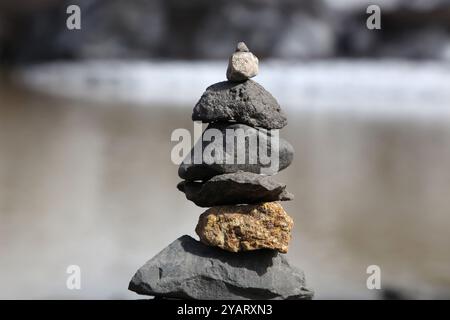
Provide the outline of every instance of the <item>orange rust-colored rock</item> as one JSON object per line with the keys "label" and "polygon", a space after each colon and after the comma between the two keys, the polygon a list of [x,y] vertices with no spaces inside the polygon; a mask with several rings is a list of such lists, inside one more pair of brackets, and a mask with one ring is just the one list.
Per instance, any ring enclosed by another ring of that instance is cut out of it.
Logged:
{"label": "orange rust-colored rock", "polygon": [[246,251],[261,249],[272,249],[283,253],[287,253],[293,225],[293,220],[285,211],[279,202],[266,202],[254,205],[242,205],[220,206],[212,207],[200,215],[196,230],[202,242],[211,246],[216,246],[231,252]]}

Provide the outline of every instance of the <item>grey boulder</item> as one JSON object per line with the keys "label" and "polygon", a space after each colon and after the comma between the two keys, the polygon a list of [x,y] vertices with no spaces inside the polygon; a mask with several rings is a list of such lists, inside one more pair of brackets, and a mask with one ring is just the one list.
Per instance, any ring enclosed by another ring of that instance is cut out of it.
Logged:
{"label": "grey boulder", "polygon": [[293,195],[285,190],[286,186],[271,179],[271,177],[248,172],[239,171],[235,173],[225,174],[216,176],[203,183],[197,182],[182,181],[176,186],[179,190],[185,193],[187,199],[193,201],[197,206],[204,207],[209,207],[222,205],[245,204],[250,204],[262,202],[284,201],[293,199]]}
{"label": "grey boulder", "polygon": [[[266,130],[253,128],[243,124],[216,123],[214,124],[209,124],[203,133],[201,138],[180,165],[178,172],[179,177],[185,180],[193,181],[198,180],[203,181],[208,180],[214,176],[229,173],[233,173],[239,171],[245,171],[259,174],[272,175],[286,168],[291,164],[294,154],[294,148],[285,140],[276,136],[272,136],[273,132]],[[263,162],[262,155],[266,156]],[[264,149],[262,154],[260,148]],[[196,153],[195,149],[201,151]]]}
{"label": "grey boulder", "polygon": [[176,240],[150,260],[136,272],[129,285],[129,289],[139,294],[165,298],[195,299],[210,300],[249,299],[311,299],[314,293],[306,287],[304,273],[300,270],[290,266],[284,256],[272,250],[259,250],[248,252],[233,253],[205,245],[186,235]]}
{"label": "grey boulder", "polygon": [[201,121],[206,123],[222,121],[243,123],[253,127],[259,127],[267,129],[280,129],[287,125],[287,120],[278,103],[274,97],[258,83],[252,80],[248,80],[244,82],[235,82],[225,81],[214,84],[207,88],[194,108],[192,116],[192,120],[197,121]]}

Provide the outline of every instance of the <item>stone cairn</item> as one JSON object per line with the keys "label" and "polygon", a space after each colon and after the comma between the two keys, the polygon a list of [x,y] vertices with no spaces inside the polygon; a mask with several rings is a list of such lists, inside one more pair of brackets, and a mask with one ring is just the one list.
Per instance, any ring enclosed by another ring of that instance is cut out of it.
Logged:
{"label": "stone cairn", "polygon": [[[275,98],[259,84],[250,79],[258,74],[258,59],[241,41],[230,58],[226,74],[228,81],[220,82],[208,87],[193,110],[192,120],[209,124],[199,140],[179,168],[179,176],[184,180],[176,187],[199,207],[211,207],[201,215],[195,230],[201,241],[195,240],[187,235],[180,237],[150,260],[136,272],[129,285],[129,289],[139,294],[150,295],[159,298],[200,299],[311,299],[314,293],[306,287],[303,271],[289,265],[283,254],[287,252],[294,220],[285,212],[279,201],[292,200],[294,196],[287,191],[285,185],[274,181],[270,176],[289,166],[293,158],[294,150],[288,142],[280,138],[273,139],[272,129],[281,129],[287,124],[287,120]],[[261,164],[261,150],[254,153],[256,146],[250,144],[251,139],[267,147],[266,154],[276,154],[278,165],[274,168]],[[246,140],[235,143],[236,132],[241,132]],[[246,155],[244,161],[238,161],[239,150]],[[202,155],[200,161],[195,161],[198,154]],[[228,134],[234,134],[229,140]],[[211,131],[215,138],[211,139]]]}

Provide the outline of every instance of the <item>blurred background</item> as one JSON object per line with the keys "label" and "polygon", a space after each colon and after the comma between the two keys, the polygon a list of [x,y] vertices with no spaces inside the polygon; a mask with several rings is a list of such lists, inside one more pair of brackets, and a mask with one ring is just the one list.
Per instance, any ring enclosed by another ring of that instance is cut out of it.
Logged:
{"label": "blurred background", "polygon": [[[310,286],[315,289],[317,299],[450,298],[450,1],[278,0],[176,0],[88,0],[80,1],[42,0],[1,0],[0,13],[0,299],[57,299],[104,298],[133,299],[138,297],[126,288],[136,269],[180,235],[193,233],[199,214],[203,212],[176,190],[178,168],[170,160],[172,130],[179,128],[192,129],[191,110],[207,86],[225,79],[227,60],[238,41],[244,41],[260,59],[260,73],[255,79],[276,97],[287,114],[290,124],[280,133],[297,149],[293,164],[277,176],[297,198],[285,204],[287,212],[295,219],[295,228],[288,256],[292,264],[304,269]],[[73,264],[81,266],[81,290],[66,289],[66,268]],[[368,30],[366,8],[372,3],[381,7],[381,30]],[[66,8],[73,3],[81,7],[81,30],[68,30]],[[367,290],[367,266],[380,265],[382,290]]]}

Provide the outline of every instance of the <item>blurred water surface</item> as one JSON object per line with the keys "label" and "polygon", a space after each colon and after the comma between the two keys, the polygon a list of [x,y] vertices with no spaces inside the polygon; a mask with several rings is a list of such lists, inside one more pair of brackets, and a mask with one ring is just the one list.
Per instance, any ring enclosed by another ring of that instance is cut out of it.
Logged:
{"label": "blurred water surface", "polygon": [[[171,143],[170,134],[176,128],[192,129],[190,104],[181,109],[164,106],[132,106],[120,103],[107,105],[45,96],[1,83],[0,91],[0,298],[137,298],[127,288],[128,282],[137,268],[180,235],[193,235],[198,216],[203,210],[193,205],[175,187],[178,181],[177,168],[170,160]],[[286,209],[295,221],[294,237],[288,255],[292,263],[304,269],[310,286],[315,289],[317,298],[381,298],[383,293],[366,289],[366,266],[377,264],[382,269],[382,287],[413,298],[450,298],[450,169],[450,119],[376,118],[349,113],[310,112],[297,114],[288,109],[289,125],[281,133],[297,149],[293,165],[275,178],[286,183],[296,199],[286,204]],[[72,264],[80,265],[82,272],[82,289],[71,291],[66,288],[66,267]]]}

